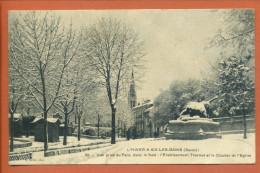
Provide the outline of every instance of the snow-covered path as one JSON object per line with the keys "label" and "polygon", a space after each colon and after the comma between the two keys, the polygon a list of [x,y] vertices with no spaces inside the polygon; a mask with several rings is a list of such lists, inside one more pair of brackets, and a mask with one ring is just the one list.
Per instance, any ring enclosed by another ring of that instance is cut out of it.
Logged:
{"label": "snow-covered path", "polygon": [[187,163],[194,164],[202,164],[213,163],[217,164],[228,163],[255,163],[255,139],[254,134],[249,134],[247,139],[245,141],[240,133],[235,135],[224,135],[222,139],[191,140],[167,140],[163,139],[159,140],[149,139],[141,139],[119,142],[117,144],[107,147],[80,153],[61,155],[43,158],[36,161],[18,161],[10,163],[15,165],[24,164],[183,164]]}

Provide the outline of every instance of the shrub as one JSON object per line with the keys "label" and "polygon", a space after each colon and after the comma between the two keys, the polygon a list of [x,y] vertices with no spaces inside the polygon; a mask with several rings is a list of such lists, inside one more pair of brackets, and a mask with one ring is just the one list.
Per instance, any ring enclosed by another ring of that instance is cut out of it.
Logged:
{"label": "shrub", "polygon": [[95,130],[91,128],[87,129],[84,131],[85,136],[86,135],[93,136],[96,136]]}

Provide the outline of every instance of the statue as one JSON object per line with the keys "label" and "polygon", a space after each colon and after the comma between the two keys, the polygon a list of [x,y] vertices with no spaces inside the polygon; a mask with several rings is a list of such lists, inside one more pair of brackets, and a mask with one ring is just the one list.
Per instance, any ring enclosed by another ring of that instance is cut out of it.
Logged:
{"label": "statue", "polygon": [[180,117],[187,115],[191,116],[189,117],[198,116],[202,118],[208,118],[210,105],[213,101],[217,99],[218,98],[217,96],[213,98],[208,101],[194,102],[189,102],[184,110],[180,113]]}
{"label": "statue", "polygon": [[177,120],[170,120],[168,125],[167,126],[167,132],[165,133],[166,139],[200,139],[213,138],[211,137],[217,138],[221,138],[221,136],[220,127],[218,122],[214,122],[213,120],[209,118],[209,111],[210,105],[213,101],[217,99],[219,97],[214,97],[214,98],[208,101],[194,102],[189,102],[186,106],[186,107],[180,114]]}

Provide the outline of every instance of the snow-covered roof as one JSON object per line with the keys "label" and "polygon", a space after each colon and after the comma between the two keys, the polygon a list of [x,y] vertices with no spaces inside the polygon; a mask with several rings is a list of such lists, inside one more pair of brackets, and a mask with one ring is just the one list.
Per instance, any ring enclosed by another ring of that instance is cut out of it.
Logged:
{"label": "snow-covered roof", "polygon": [[154,107],[153,106],[149,108],[144,111],[145,112],[150,112]]}
{"label": "snow-covered roof", "polygon": [[85,122],[84,125],[91,125],[91,123],[89,122]]}
{"label": "snow-covered roof", "polygon": [[[59,127],[65,127],[65,124],[63,123],[59,125],[61,126]],[[72,125],[68,124],[68,127],[74,127]]]}
{"label": "snow-covered roof", "polygon": [[[59,119],[57,118],[47,118],[47,121],[50,123],[55,123],[59,121]],[[35,118],[33,122],[31,123],[35,123],[43,119],[44,118]]]}
{"label": "snow-covered roof", "polygon": [[137,109],[138,108],[147,106],[152,105],[154,104],[150,101],[149,103],[146,103],[133,107],[133,109]]}
{"label": "snow-covered roof", "polygon": [[39,118],[37,117],[30,123],[34,123],[40,120],[41,119],[43,118]]}
{"label": "snow-covered roof", "polygon": [[[22,114],[14,114],[13,117],[14,119],[18,119],[22,117]],[[8,114],[8,117],[11,118],[11,116],[12,115]]]}

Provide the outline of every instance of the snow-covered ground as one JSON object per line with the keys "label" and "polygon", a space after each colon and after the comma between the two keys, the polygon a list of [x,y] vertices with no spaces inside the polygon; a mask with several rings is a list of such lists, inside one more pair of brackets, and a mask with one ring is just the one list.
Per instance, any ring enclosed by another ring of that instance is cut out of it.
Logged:
{"label": "snow-covered ground", "polygon": [[[109,143],[110,141],[110,139],[91,139],[81,138],[80,142],[79,140],[78,142],[78,138],[74,136],[68,136],[67,139],[67,145],[63,145],[63,136],[60,136],[59,138],[59,142],[52,143],[48,143],[48,148],[49,150],[56,149],[66,148],[75,147],[81,146],[90,145],[102,142],[103,143]],[[29,136],[31,137],[27,138],[24,136],[21,138],[18,139],[24,139],[28,140],[32,142],[32,146],[23,148],[19,148],[15,149],[13,153],[17,153],[32,152],[39,151],[43,150],[44,143],[42,142],[38,142],[34,141],[34,136]],[[15,141],[16,143],[19,141]]]}
{"label": "snow-covered ground", "polygon": [[225,164],[248,163],[255,163],[255,134],[248,134],[248,139],[243,139],[243,134],[233,134],[231,135],[223,135],[223,139],[214,139],[216,138],[201,140],[166,140],[163,138],[157,140],[150,138],[118,142],[114,145],[110,145],[107,147],[74,154],[68,154],[42,158],[35,160],[9,162],[13,165],[48,164]]}

